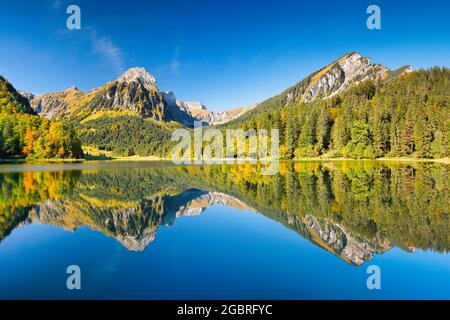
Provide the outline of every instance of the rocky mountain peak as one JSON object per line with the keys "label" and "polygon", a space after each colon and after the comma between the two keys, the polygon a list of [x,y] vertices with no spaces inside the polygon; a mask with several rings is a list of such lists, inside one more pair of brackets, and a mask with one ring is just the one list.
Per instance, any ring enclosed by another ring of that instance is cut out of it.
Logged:
{"label": "rocky mountain peak", "polygon": [[155,85],[156,81],[155,77],[151,74],[144,68],[141,68],[137,67],[135,68],[131,68],[129,69],[116,80],[122,83],[124,83],[137,82],[135,81],[141,82],[144,84]]}
{"label": "rocky mountain peak", "polygon": [[189,110],[187,111],[192,111],[197,110],[195,111],[202,110],[207,110],[206,106],[204,106],[201,102],[197,102],[187,101],[189,102],[183,101],[177,101],[177,105],[182,109]]}
{"label": "rocky mountain peak", "polygon": [[317,99],[323,98],[322,99],[331,97],[339,93],[353,85],[357,84],[366,80],[381,80],[386,78],[390,70],[382,65],[377,64],[373,64],[369,58],[363,57],[357,52],[353,52],[348,54],[347,54],[325,68],[313,75],[310,83],[303,94],[302,99],[305,102],[311,102]]}
{"label": "rocky mountain peak", "polygon": [[362,58],[362,56],[359,52],[355,51],[350,53],[349,53],[343,56],[341,59],[346,60],[350,59],[351,60],[357,60]]}
{"label": "rocky mountain peak", "polygon": [[25,98],[30,102],[35,98],[35,95],[29,92],[22,90],[17,90],[20,95],[21,95]]}
{"label": "rocky mountain peak", "polygon": [[65,90],[66,92],[69,91],[79,91],[78,87],[74,85],[75,86],[72,86]]}

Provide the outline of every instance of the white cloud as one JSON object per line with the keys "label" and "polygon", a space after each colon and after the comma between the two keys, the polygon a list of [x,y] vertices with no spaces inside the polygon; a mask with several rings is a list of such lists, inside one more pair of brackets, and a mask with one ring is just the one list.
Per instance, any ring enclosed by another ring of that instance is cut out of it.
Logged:
{"label": "white cloud", "polygon": [[98,55],[102,58],[107,60],[115,69],[117,72],[122,73],[124,70],[124,66],[123,55],[121,49],[115,45],[109,37],[103,36],[99,36],[93,28],[91,31],[91,38],[92,52]]}
{"label": "white cloud", "polygon": [[90,51],[86,53],[96,56],[102,60],[102,64],[106,65],[117,73],[123,73],[124,69],[124,56],[122,51],[119,46],[117,46],[109,36],[103,35],[98,32],[94,26],[87,26],[79,30],[69,30],[66,28],[58,31],[58,35],[70,40],[73,45],[83,47],[87,44]]}
{"label": "white cloud", "polygon": [[56,9],[55,10],[60,8],[62,4],[62,1],[60,0],[53,0],[51,5],[52,9]]}
{"label": "white cloud", "polygon": [[176,75],[179,73],[180,64],[179,53],[180,49],[178,46],[175,51],[175,53],[170,65],[170,69],[173,74]]}

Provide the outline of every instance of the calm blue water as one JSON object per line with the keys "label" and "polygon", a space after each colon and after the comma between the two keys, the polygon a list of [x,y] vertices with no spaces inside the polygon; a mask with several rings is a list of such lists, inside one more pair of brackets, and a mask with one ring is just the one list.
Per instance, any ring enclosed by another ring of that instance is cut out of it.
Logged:
{"label": "calm blue water", "polygon": [[[38,220],[44,220],[42,208],[39,219],[31,218],[28,222],[17,225],[0,243],[0,299],[28,298],[37,299],[51,298],[74,299],[90,298],[161,299],[342,299],[432,299],[450,299],[450,254],[438,253],[431,249],[408,252],[395,246],[383,253],[375,253],[372,261],[367,261],[360,265],[351,264],[281,223],[247,207],[239,208],[235,205],[209,204],[200,215],[177,217],[171,226],[163,223],[158,228],[154,239],[143,251],[132,251],[112,236],[96,230],[90,222],[66,232],[61,223],[43,223]],[[82,289],[78,291],[69,291],[66,286],[66,268],[70,265],[80,265]],[[381,269],[381,290],[368,290],[366,268],[371,265],[378,265]]]}

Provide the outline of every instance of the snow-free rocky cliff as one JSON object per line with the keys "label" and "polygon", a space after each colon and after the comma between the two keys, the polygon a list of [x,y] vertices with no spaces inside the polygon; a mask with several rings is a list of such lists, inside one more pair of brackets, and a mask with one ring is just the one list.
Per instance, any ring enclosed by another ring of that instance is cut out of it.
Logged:
{"label": "snow-free rocky cliff", "polygon": [[207,107],[200,102],[189,102],[177,100],[173,92],[165,92],[164,97],[165,101],[171,110],[176,109],[180,111],[178,117],[175,117],[175,120],[189,126],[193,125],[195,121],[201,122],[204,125],[218,125],[227,123],[239,117],[254,108],[254,106],[248,107],[242,107],[222,112],[216,112],[208,110]]}
{"label": "snow-free rocky cliff", "polygon": [[387,77],[389,73],[389,69],[379,64],[373,64],[369,58],[363,57],[358,53],[352,53],[345,56],[316,74],[313,78],[313,80],[301,99],[305,102],[311,102],[319,98],[328,98],[333,96],[352,86],[367,80],[381,80]]}

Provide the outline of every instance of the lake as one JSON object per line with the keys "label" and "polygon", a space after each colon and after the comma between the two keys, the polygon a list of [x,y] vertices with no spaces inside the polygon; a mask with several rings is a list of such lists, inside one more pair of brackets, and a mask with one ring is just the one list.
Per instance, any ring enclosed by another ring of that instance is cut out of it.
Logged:
{"label": "lake", "polygon": [[[0,165],[0,298],[5,299],[93,299],[100,298],[125,299],[450,299],[450,258],[449,252],[450,229],[450,165],[429,163],[401,163],[373,161],[288,162],[280,164],[280,172],[273,176],[262,176],[258,165],[173,166],[169,163],[141,162],[105,162],[72,164],[26,165]],[[81,269],[81,290],[68,290],[66,283],[69,276],[66,271],[73,264]],[[369,289],[374,276],[380,288]]]}

